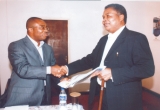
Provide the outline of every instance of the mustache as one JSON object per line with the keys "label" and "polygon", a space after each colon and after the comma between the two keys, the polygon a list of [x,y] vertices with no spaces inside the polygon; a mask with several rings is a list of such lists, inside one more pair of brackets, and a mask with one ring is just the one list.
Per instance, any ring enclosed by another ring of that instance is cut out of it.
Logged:
{"label": "mustache", "polygon": [[45,32],[45,33],[48,37],[50,34],[50,32]]}

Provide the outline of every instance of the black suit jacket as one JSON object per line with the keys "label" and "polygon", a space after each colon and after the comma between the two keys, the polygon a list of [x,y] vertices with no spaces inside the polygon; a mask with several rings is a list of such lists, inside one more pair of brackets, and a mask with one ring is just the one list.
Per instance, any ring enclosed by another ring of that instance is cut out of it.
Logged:
{"label": "black suit jacket", "polygon": [[[153,75],[154,73],[154,64],[151,52],[146,36],[140,33],[129,30],[125,27],[124,29],[120,34],[112,46],[107,55],[105,59],[104,64],[106,67],[111,68],[113,80],[113,82],[110,80],[106,82],[106,90],[104,94],[104,98],[103,105],[107,105],[107,106],[106,110],[142,110],[142,87],[141,80],[145,78],[147,78]],[[89,53],[87,56],[68,65],[69,70],[69,74],[71,74],[82,71],[88,69],[93,68],[93,69],[99,66],[100,64],[105,45],[107,41],[108,37],[108,34],[100,39],[97,45],[90,55]],[[93,100],[93,96],[95,95],[95,91],[97,83],[96,77],[91,79],[90,90],[89,103],[90,105]]]}

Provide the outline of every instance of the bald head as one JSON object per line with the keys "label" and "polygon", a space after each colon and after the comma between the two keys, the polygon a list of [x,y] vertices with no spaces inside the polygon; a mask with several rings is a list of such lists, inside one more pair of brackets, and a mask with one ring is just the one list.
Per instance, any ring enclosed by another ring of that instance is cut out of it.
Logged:
{"label": "bald head", "polygon": [[32,28],[35,24],[37,21],[38,20],[43,20],[40,18],[36,17],[32,17],[28,19],[26,23],[26,28],[28,31],[28,28]]}

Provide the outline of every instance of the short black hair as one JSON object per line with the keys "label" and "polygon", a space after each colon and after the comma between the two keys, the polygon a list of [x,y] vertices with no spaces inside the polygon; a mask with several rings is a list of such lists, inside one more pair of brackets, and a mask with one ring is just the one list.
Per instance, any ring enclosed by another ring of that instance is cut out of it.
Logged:
{"label": "short black hair", "polygon": [[119,13],[124,15],[124,21],[126,25],[127,19],[127,13],[125,8],[123,8],[125,7],[119,4],[110,4],[106,6],[105,5],[105,9],[110,8],[112,8]]}
{"label": "short black hair", "polygon": [[43,20],[41,18],[37,17],[31,17],[27,20],[26,25],[26,29],[30,27],[35,21],[35,20],[40,19],[38,20]]}

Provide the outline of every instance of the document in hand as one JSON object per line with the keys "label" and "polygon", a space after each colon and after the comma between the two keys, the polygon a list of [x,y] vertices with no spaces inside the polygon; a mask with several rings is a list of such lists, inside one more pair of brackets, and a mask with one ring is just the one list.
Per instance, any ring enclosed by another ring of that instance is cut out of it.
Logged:
{"label": "document in hand", "polygon": [[74,76],[68,81],[63,81],[57,84],[61,87],[66,88],[68,88],[73,87],[76,83],[84,79],[85,78],[89,77],[91,74],[97,71],[100,71],[105,69],[107,67],[104,66],[102,67],[98,67],[91,71],[85,74],[79,74]]}

